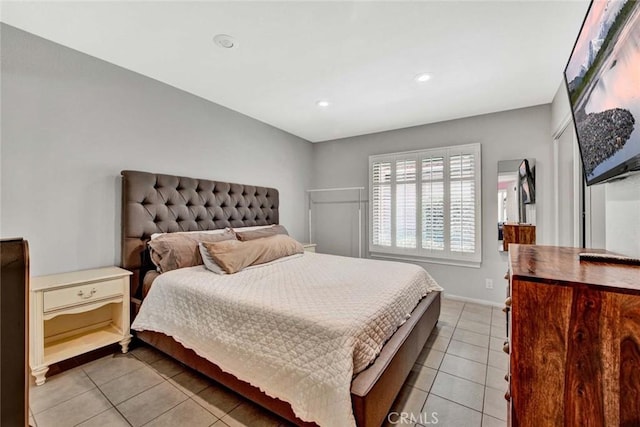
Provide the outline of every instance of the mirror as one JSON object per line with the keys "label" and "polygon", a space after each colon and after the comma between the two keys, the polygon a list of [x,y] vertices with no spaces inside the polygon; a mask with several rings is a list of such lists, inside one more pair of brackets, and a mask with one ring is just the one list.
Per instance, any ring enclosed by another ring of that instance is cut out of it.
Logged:
{"label": "mirror", "polygon": [[503,252],[503,226],[505,223],[514,224],[528,224],[535,225],[535,158],[500,161],[498,163],[498,250]]}

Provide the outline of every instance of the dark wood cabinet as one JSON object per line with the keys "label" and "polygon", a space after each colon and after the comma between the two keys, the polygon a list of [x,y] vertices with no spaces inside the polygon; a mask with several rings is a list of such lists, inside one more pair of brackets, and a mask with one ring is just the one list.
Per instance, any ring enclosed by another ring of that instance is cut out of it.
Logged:
{"label": "dark wood cabinet", "polygon": [[0,241],[0,366],[0,426],[25,426],[28,422],[28,369],[27,360],[28,352],[27,329],[29,268],[28,247],[26,240],[21,239],[6,239]]}
{"label": "dark wood cabinet", "polygon": [[578,254],[585,249],[542,246],[512,245],[509,252],[510,272],[510,344],[504,348],[510,353],[508,392],[510,426],[640,426],[640,266],[626,266],[618,264],[579,261]]}
{"label": "dark wood cabinet", "polygon": [[504,250],[508,251],[510,244],[536,244],[536,226],[528,224],[513,224],[505,223],[503,226],[503,244]]}

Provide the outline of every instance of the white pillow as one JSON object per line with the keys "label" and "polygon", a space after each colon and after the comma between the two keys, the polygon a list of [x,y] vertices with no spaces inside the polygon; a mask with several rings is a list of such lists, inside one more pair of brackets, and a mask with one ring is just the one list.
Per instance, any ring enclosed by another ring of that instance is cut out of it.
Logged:
{"label": "white pillow", "polygon": [[207,269],[217,274],[227,274],[215,261],[210,255],[208,251],[201,241],[198,246],[204,264]]}
{"label": "white pillow", "polygon": [[151,241],[152,240],[156,238],[165,234],[187,234],[194,233],[215,234],[219,234],[224,233],[227,228],[220,228],[222,229],[208,230],[201,230],[185,232],[163,233],[153,233],[150,237]]}
{"label": "white pillow", "polygon": [[265,229],[273,227],[275,225],[266,225],[262,226],[257,226],[241,227],[231,228],[236,232],[252,231],[254,230]]}

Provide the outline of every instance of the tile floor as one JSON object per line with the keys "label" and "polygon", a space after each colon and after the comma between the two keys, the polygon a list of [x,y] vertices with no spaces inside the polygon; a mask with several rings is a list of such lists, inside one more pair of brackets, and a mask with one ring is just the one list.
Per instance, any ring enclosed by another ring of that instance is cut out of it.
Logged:
{"label": "tile floor", "polygon": [[[51,376],[43,386],[32,386],[30,392],[30,424],[37,427],[96,426],[182,426],[197,427],[274,426],[289,425],[285,421],[148,347],[142,345],[126,354],[113,354]],[[394,413],[389,420],[407,425],[481,427],[505,426],[507,406],[503,396],[506,386],[504,375],[507,370],[508,357],[501,351],[505,334],[504,314],[496,308],[444,299],[440,319],[392,408],[392,412],[408,414],[402,419]]]}

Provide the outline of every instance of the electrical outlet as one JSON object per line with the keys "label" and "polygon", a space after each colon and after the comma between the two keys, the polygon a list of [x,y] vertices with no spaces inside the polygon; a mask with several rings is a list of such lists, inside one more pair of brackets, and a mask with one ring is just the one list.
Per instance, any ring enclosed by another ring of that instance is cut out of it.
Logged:
{"label": "electrical outlet", "polygon": [[486,289],[493,289],[493,280],[488,278],[486,280],[485,278],[485,283]]}

